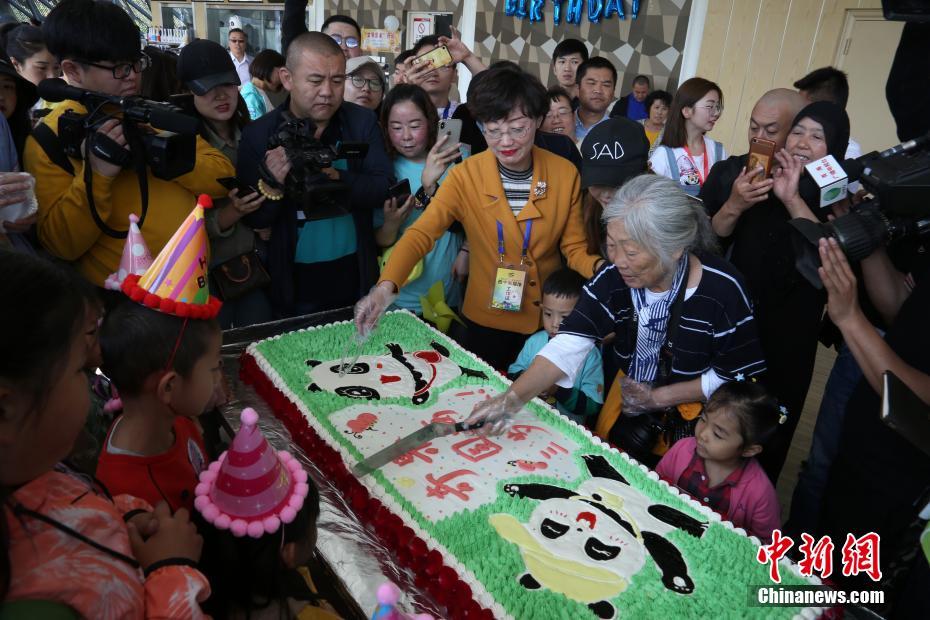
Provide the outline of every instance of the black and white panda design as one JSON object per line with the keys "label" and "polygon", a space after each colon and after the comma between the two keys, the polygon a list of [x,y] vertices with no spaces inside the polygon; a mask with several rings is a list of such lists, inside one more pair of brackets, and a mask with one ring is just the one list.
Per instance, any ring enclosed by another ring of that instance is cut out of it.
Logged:
{"label": "black and white panda design", "polygon": [[318,360],[306,360],[310,382],[306,389],[314,392],[329,391],[351,398],[371,400],[394,397],[410,398],[412,404],[418,405],[429,401],[431,391],[451,381],[461,375],[487,379],[487,375],[483,372],[460,366],[449,359],[449,351],[442,345],[434,341],[429,350],[405,352],[399,344],[389,343],[385,345],[390,355],[374,356],[362,356],[340,377],[341,363],[325,364]]}
{"label": "black and white panda design", "polygon": [[592,477],[575,490],[547,484],[505,484],[504,491],[513,497],[540,500],[526,525],[509,514],[492,514],[488,520],[501,536],[519,547],[527,570],[518,580],[528,591],[545,588],[586,604],[596,616],[605,620],[616,617],[616,610],[609,600],[622,593],[645,564],[647,555],[652,557],[660,571],[664,586],[677,594],[688,594],[694,591],[694,584],[688,574],[688,567],[678,548],[663,536],[677,528],[695,537],[701,537],[709,525],[668,506],[655,504],[634,488],[601,455],[584,455],[583,459]]}

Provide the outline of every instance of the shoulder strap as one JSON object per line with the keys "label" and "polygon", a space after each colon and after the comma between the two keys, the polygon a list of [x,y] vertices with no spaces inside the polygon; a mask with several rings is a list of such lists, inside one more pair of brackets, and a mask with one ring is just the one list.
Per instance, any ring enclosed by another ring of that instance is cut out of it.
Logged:
{"label": "shoulder strap", "polygon": [[674,153],[673,147],[663,146],[669,165],[669,169],[673,179],[680,179],[680,171],[675,158]]}
{"label": "shoulder strap", "polygon": [[73,176],[75,172],[74,168],[70,160],[65,153],[58,137],[45,122],[41,122],[32,130],[32,136],[52,162]]}
{"label": "shoulder strap", "polygon": [[717,141],[714,141],[714,161],[715,163],[722,160],[723,154],[723,144]]}

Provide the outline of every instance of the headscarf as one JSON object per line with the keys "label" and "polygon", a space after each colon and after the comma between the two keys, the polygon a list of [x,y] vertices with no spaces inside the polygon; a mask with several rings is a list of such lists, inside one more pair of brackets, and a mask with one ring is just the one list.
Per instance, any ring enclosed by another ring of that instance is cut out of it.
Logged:
{"label": "headscarf", "polygon": [[818,101],[808,105],[799,112],[792,123],[792,128],[805,118],[809,118],[821,124],[823,129],[829,155],[833,156],[838,162],[843,162],[848,145],[850,132],[850,125],[848,116],[845,110],[836,104],[826,101]]}

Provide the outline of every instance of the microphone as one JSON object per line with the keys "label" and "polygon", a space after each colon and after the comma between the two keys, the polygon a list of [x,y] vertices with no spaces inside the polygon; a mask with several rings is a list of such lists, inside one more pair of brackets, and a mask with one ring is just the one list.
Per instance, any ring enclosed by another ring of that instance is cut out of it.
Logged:
{"label": "microphone", "polygon": [[819,207],[824,208],[846,197],[848,184],[851,182],[846,172],[833,156],[829,155],[811,162],[805,165],[809,178],[816,184]]}
{"label": "microphone", "polygon": [[[66,100],[73,100],[81,102],[86,98],[96,94],[68,85],[62,78],[49,78],[40,82],[37,87],[37,94],[44,100],[52,102],[60,102]],[[95,95],[99,98],[101,96]]]}

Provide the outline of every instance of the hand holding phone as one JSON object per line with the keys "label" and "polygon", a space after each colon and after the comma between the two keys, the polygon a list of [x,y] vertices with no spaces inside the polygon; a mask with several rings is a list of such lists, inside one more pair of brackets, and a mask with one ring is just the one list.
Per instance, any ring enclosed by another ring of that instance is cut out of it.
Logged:
{"label": "hand holding phone", "polygon": [[235,177],[225,177],[223,178],[218,178],[217,182],[229,191],[234,189],[238,190],[238,195],[240,198],[253,193],[257,193],[257,189],[240,181]]}
{"label": "hand holding phone", "polygon": [[401,181],[390,187],[389,186],[388,193],[389,198],[396,198],[399,204],[402,204],[411,194],[411,187],[408,179],[402,179]]}
{"label": "hand holding phone", "polygon": [[431,60],[433,69],[437,69],[447,65],[453,64],[454,60],[447,47],[443,45],[435,48],[413,59],[412,62],[415,66]]}
{"label": "hand holding phone", "polygon": [[764,169],[760,174],[755,177],[753,181],[760,181],[771,176],[773,162],[775,158],[776,143],[774,141],[753,137],[750,142],[750,146],[747,163],[747,172],[751,171],[760,166]]}

